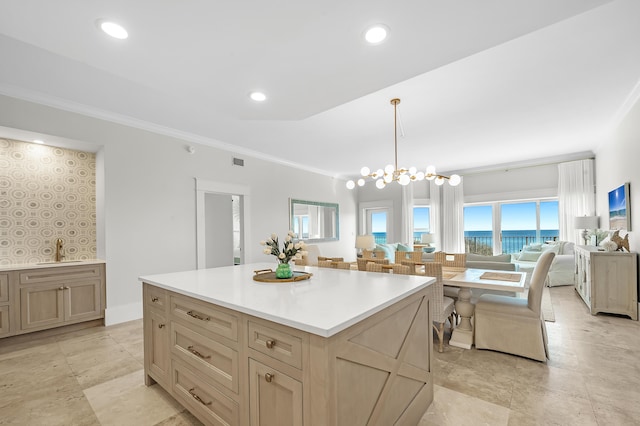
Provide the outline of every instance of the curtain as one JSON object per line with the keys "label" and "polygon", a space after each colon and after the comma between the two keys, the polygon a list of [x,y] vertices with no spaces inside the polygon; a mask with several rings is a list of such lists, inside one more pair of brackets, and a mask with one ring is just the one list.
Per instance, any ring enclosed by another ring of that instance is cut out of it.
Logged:
{"label": "curtain", "polygon": [[413,218],[413,185],[411,184],[402,186],[401,200],[402,204],[401,233],[400,237],[402,238],[399,240],[406,244],[413,244],[414,239],[413,232],[414,227]]}
{"label": "curtain", "polygon": [[431,181],[430,186],[430,192],[431,204],[433,211],[432,217],[437,217],[437,222],[432,220],[436,237],[436,241],[440,242],[439,249],[449,253],[465,253],[464,234],[464,222],[463,218],[464,204],[464,194],[462,181],[458,186],[451,186],[446,183],[440,186]]}
{"label": "curtain", "polygon": [[[575,242],[578,240],[579,233],[574,228],[574,218],[577,216],[595,216],[595,184],[594,159],[583,160],[561,163],[558,166],[559,171],[558,188],[559,210],[559,231],[561,240]],[[578,243],[582,244],[581,239]]]}

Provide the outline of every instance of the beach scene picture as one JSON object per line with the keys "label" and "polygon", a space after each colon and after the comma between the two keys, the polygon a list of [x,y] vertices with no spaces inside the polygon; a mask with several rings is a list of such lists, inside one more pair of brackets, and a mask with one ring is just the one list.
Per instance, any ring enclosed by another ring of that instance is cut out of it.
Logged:
{"label": "beach scene picture", "polygon": [[608,193],[609,201],[609,230],[623,230],[630,231],[629,218],[627,208],[628,204],[629,184],[626,183]]}

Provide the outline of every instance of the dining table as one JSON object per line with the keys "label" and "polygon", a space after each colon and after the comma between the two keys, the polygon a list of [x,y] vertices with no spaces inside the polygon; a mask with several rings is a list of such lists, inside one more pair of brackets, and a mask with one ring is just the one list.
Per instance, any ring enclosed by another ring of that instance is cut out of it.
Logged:
{"label": "dining table", "polygon": [[509,294],[519,298],[525,291],[526,272],[512,271],[499,271],[482,269],[443,267],[443,285],[459,287],[458,298],[455,304],[456,312],[460,317],[460,322],[453,330],[449,345],[470,350],[474,342],[474,333],[472,319],[476,305],[472,304],[473,291],[478,289],[477,293],[487,293],[496,292],[500,294]]}

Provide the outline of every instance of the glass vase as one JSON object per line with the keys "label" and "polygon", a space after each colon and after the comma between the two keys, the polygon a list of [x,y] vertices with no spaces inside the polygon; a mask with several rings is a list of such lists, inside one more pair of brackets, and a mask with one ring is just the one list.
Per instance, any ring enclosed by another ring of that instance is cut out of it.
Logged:
{"label": "glass vase", "polygon": [[293,276],[293,272],[292,271],[289,263],[279,263],[275,272],[276,276],[276,278],[281,279],[291,278]]}

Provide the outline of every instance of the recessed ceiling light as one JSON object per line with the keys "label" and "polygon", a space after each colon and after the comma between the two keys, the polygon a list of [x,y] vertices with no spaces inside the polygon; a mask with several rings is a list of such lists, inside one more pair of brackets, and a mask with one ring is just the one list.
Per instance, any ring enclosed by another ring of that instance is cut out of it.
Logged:
{"label": "recessed ceiling light", "polygon": [[260,102],[264,101],[266,100],[266,96],[264,93],[260,92],[253,92],[250,94],[250,98],[255,101]]}
{"label": "recessed ceiling light", "polygon": [[389,32],[389,28],[383,24],[377,24],[370,27],[366,30],[364,37],[367,42],[371,44],[378,44],[382,42],[386,39]]}
{"label": "recessed ceiling light", "polygon": [[34,143],[39,144],[44,144],[44,141],[40,140],[33,140]]}
{"label": "recessed ceiling light", "polygon": [[114,22],[105,20],[98,20],[97,23],[98,27],[104,32],[110,36],[119,39],[124,39],[128,38],[128,32],[120,25]]}

